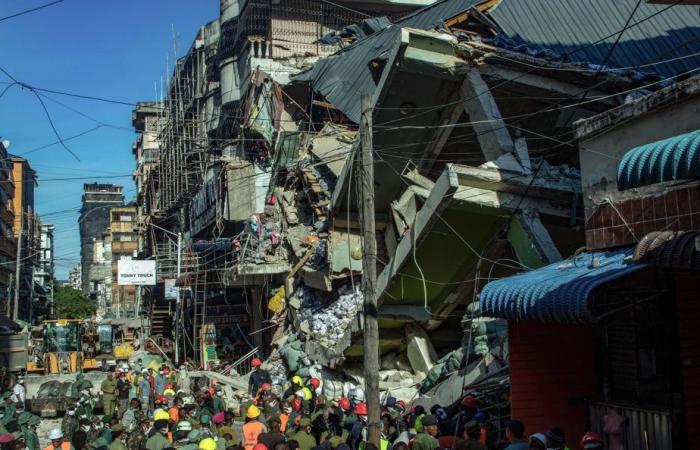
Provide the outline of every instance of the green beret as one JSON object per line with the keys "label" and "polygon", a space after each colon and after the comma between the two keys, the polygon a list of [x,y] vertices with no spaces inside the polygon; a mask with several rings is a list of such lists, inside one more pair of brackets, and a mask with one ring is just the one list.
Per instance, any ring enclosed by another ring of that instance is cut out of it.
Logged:
{"label": "green beret", "polygon": [[116,424],[111,426],[111,431],[115,433],[123,432],[125,429],[126,428],[122,425],[118,423]]}
{"label": "green beret", "polygon": [[306,417],[302,417],[299,422],[299,425],[302,426],[309,426],[311,425],[311,421],[310,418]]}
{"label": "green beret", "polygon": [[30,420],[32,416],[32,414],[26,411],[20,413],[17,419],[18,423],[21,425],[29,423]]}

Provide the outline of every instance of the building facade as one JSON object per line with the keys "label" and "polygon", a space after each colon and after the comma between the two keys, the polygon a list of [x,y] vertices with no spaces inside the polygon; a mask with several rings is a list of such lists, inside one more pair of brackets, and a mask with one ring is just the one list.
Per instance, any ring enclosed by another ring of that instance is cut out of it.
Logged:
{"label": "building facade", "polygon": [[52,310],[53,294],[55,278],[54,249],[54,234],[55,226],[51,224],[40,224],[40,243],[39,252],[40,252],[38,264],[34,272],[34,287],[38,297],[41,298],[46,306],[45,316],[47,317],[51,315]]}
{"label": "building facade", "polygon": [[111,242],[111,304],[110,311],[117,317],[133,317],[135,313],[136,299],[136,286],[118,286],[118,261],[134,259],[138,253],[138,240],[139,236],[135,228],[137,216],[137,206],[124,206],[110,209],[109,241]]}
{"label": "building facade", "polygon": [[34,199],[35,189],[38,185],[36,173],[27,160],[18,156],[11,155],[15,190],[13,200],[14,224],[13,228],[15,240],[22,243],[19,252],[19,270],[15,272],[13,289],[19,289],[18,309],[16,317],[31,323],[37,316],[41,316],[46,310],[45,298],[37,297],[34,285],[34,272],[39,265],[41,240],[41,229],[39,217],[35,212]]}
{"label": "building facade", "polygon": [[[109,291],[111,296],[111,262],[105,262],[105,249],[110,245],[104,238],[109,236],[108,230],[110,223],[110,208],[123,205],[124,199],[122,186],[110,184],[102,184],[95,183],[84,185],[84,192],[82,198],[82,205],[78,221],[80,233],[81,251],[81,288],[83,294],[96,301],[99,306],[105,307],[108,303],[104,292]],[[105,287],[105,279],[109,280]]]}
{"label": "building facade", "polygon": [[11,281],[14,276],[14,263],[16,259],[16,241],[14,233],[14,222],[15,222],[13,201],[15,188],[14,186],[13,165],[3,142],[0,142],[0,311],[7,314],[10,310],[12,298],[11,285]]}

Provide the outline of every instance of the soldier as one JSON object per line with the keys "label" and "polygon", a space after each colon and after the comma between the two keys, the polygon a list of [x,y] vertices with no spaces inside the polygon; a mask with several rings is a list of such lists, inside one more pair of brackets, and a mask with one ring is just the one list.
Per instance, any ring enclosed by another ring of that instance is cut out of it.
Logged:
{"label": "soldier", "polygon": [[103,381],[101,385],[103,407],[105,414],[110,416],[114,414],[116,403],[117,384],[115,380],[112,373],[109,373],[106,380]]}
{"label": "soldier", "polygon": [[3,402],[3,423],[6,425],[11,421],[15,419],[16,406],[12,400],[12,396],[13,396],[12,392],[7,391],[2,394]]}
{"label": "soldier", "polygon": [[40,450],[40,444],[37,433],[37,429],[42,420],[38,416],[32,415],[28,422],[27,431],[25,435],[25,439],[28,450]]}
{"label": "soldier", "polygon": [[93,384],[89,381],[84,379],[84,375],[82,373],[78,373],[75,381],[71,384],[70,389],[70,394],[71,398],[76,399],[76,400],[80,398],[82,391],[91,389]]}
{"label": "soldier", "polygon": [[20,428],[20,432],[23,437],[28,450],[39,450],[39,445],[38,438],[34,432],[31,437],[32,432],[29,427],[29,423],[31,418],[33,417],[31,413],[27,412],[22,412],[18,417],[17,421]]}
{"label": "soldier", "polygon": [[127,450],[127,448],[123,441],[124,433],[125,429],[123,425],[119,424],[111,425],[112,441],[109,447],[109,450]]}
{"label": "soldier", "polygon": [[147,440],[147,432],[149,425],[149,421],[145,414],[141,412],[137,418],[136,428],[132,431],[127,440],[127,446],[128,450],[140,450],[144,448]]}
{"label": "soldier", "polygon": [[76,411],[75,406],[69,406],[62,420],[61,429],[67,441],[72,441],[73,437],[73,433],[78,429],[79,423],[76,417]]}

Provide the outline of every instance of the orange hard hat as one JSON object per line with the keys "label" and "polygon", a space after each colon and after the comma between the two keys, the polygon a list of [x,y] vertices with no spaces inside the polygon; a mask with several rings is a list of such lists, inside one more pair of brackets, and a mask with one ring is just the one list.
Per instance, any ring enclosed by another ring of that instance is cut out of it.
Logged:
{"label": "orange hard hat", "polygon": [[338,402],[339,406],[345,411],[349,411],[351,407],[350,400],[346,397],[341,397]]}
{"label": "orange hard hat", "polygon": [[313,387],[314,389],[318,389],[319,388],[321,383],[319,379],[315,378],[311,378],[309,381],[309,385]]}
{"label": "orange hard hat", "polygon": [[356,405],[354,412],[357,415],[367,415],[368,413],[367,406],[365,402],[361,402]]}

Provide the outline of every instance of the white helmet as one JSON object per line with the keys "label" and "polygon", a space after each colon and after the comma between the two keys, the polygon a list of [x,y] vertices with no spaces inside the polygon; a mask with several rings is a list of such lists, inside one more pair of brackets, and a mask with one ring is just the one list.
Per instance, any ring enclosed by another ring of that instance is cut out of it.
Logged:
{"label": "white helmet", "polygon": [[63,438],[63,434],[60,428],[53,428],[50,432],[48,437],[49,437],[50,440],[54,440],[61,439]]}
{"label": "white helmet", "polygon": [[358,387],[353,388],[349,393],[349,397],[353,402],[354,403],[364,402],[365,400],[365,394],[362,388]]}
{"label": "white helmet", "polygon": [[183,421],[177,424],[177,431],[192,431],[192,426],[190,422],[188,421]]}
{"label": "white helmet", "polygon": [[124,364],[121,366],[121,370],[123,371],[127,371],[127,372],[129,371],[129,367],[128,364]]}
{"label": "white helmet", "polygon": [[302,400],[305,399],[306,396],[303,390],[298,390],[295,392],[295,396],[300,397]]}

